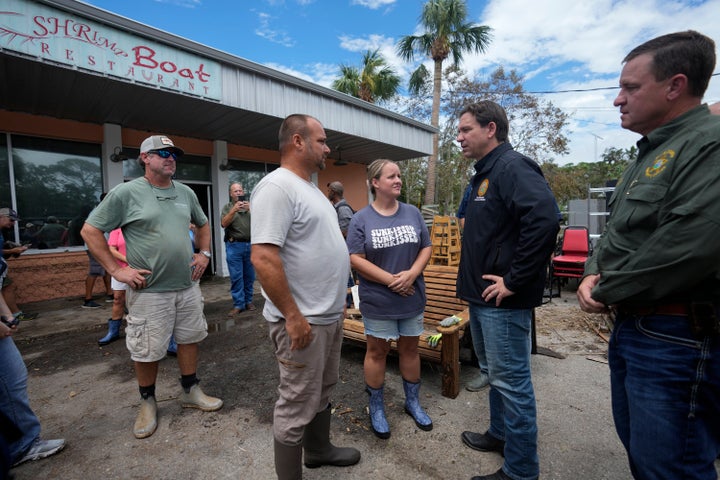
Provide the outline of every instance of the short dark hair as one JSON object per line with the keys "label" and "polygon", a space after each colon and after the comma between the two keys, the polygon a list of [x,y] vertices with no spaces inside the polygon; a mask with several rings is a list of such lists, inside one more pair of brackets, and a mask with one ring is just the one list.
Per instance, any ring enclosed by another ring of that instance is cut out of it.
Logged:
{"label": "short dark hair", "polygon": [[715,44],[712,39],[696,31],[690,30],[668,34],[654,38],[636,47],[623,59],[623,64],[643,54],[650,54],[653,60],[651,69],[657,81],[665,80],[677,74],[684,74],[688,79],[688,92],[695,97],[702,98],[707,88],[716,64]]}
{"label": "short dark hair", "polygon": [[507,115],[503,107],[493,101],[485,100],[468,105],[460,112],[460,116],[469,113],[473,115],[480,126],[486,126],[491,122],[496,123],[496,129],[495,138],[500,143],[506,142],[508,138],[509,126]]}
{"label": "short dark hair", "polygon": [[291,139],[293,135],[298,134],[304,139],[307,139],[308,133],[307,123],[313,117],[303,114],[291,114],[283,120],[278,134],[279,148],[281,152]]}

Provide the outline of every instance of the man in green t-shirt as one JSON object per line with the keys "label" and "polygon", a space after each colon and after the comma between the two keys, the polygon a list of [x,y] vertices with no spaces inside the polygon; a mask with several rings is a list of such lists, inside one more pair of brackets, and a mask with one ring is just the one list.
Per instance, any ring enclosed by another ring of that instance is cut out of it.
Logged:
{"label": "man in green t-shirt", "polygon": [[[138,162],[144,170],[144,176],[115,187],[89,216],[81,232],[90,252],[114,278],[130,287],[126,294],[128,310],[126,334],[126,343],[133,359],[142,400],[134,428],[135,438],[144,438],[153,434],[157,426],[157,408],[155,398],[155,384],[159,362],[166,354],[171,336],[175,337],[183,391],[180,397],[182,406],[214,412],[223,406],[222,400],[205,395],[199,386],[196,374],[199,342],[207,336],[207,325],[198,281],[210,262],[210,226],[194,192],[188,187],[173,180],[176,169],[176,159],[185,153],[166,136],[154,135],[142,142]],[[120,267],[112,256],[103,233],[121,227],[126,243],[128,266]],[[195,244],[200,253],[194,254],[188,239],[188,227],[191,222],[196,225]]]}

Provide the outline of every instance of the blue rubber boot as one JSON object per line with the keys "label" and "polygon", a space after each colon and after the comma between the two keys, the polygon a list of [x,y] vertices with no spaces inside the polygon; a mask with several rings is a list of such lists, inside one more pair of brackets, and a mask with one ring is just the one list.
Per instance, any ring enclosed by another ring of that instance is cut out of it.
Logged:
{"label": "blue rubber boot", "polygon": [[390,429],[385,415],[384,406],[384,397],[383,393],[384,389],[384,385],[377,389],[372,388],[366,385],[366,390],[370,396],[369,401],[369,409],[371,424],[371,429],[376,436],[382,439],[386,439],[390,437]]}
{"label": "blue rubber boot", "polygon": [[120,338],[120,330],[122,319],[118,320],[108,319],[108,333],[102,338],[98,342],[98,346],[103,346],[107,345]]}
{"label": "blue rubber boot", "polygon": [[174,335],[172,335],[167,349],[167,355],[172,357],[176,357],[177,355],[177,344],[174,338]]}
{"label": "blue rubber boot", "polygon": [[419,391],[421,383],[420,380],[416,383],[409,382],[403,379],[403,385],[406,398],[405,407],[405,412],[412,416],[418,428],[425,431],[429,431],[433,429],[433,424],[430,418],[420,405],[419,400]]}

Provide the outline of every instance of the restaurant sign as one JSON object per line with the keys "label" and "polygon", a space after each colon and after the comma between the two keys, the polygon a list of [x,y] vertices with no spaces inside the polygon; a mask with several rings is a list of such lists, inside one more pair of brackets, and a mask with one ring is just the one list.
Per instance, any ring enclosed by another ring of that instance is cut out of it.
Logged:
{"label": "restaurant sign", "polygon": [[101,73],[121,79],[217,100],[221,100],[221,68],[219,63],[140,37],[77,16],[30,1],[18,0],[3,0],[0,10],[0,48],[17,52],[39,59]]}

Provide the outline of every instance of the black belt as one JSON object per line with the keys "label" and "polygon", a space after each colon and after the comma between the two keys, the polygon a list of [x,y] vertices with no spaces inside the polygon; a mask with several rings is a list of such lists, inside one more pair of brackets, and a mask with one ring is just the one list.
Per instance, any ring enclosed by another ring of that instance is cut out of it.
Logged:
{"label": "black belt", "polygon": [[615,308],[617,313],[642,316],[655,315],[685,316],[689,316],[691,312],[690,303],[670,303],[651,306],[631,306],[617,305]]}
{"label": "black belt", "polygon": [[227,241],[231,243],[238,242],[250,243],[250,239],[248,238],[238,238],[228,237]]}
{"label": "black belt", "polygon": [[636,315],[640,316],[661,315],[684,317],[688,319],[691,328],[694,333],[701,336],[708,335],[713,336],[720,335],[720,304],[709,301],[697,301],[699,302],[675,303],[668,303],[642,307],[618,305],[614,308],[616,313],[627,315]]}

